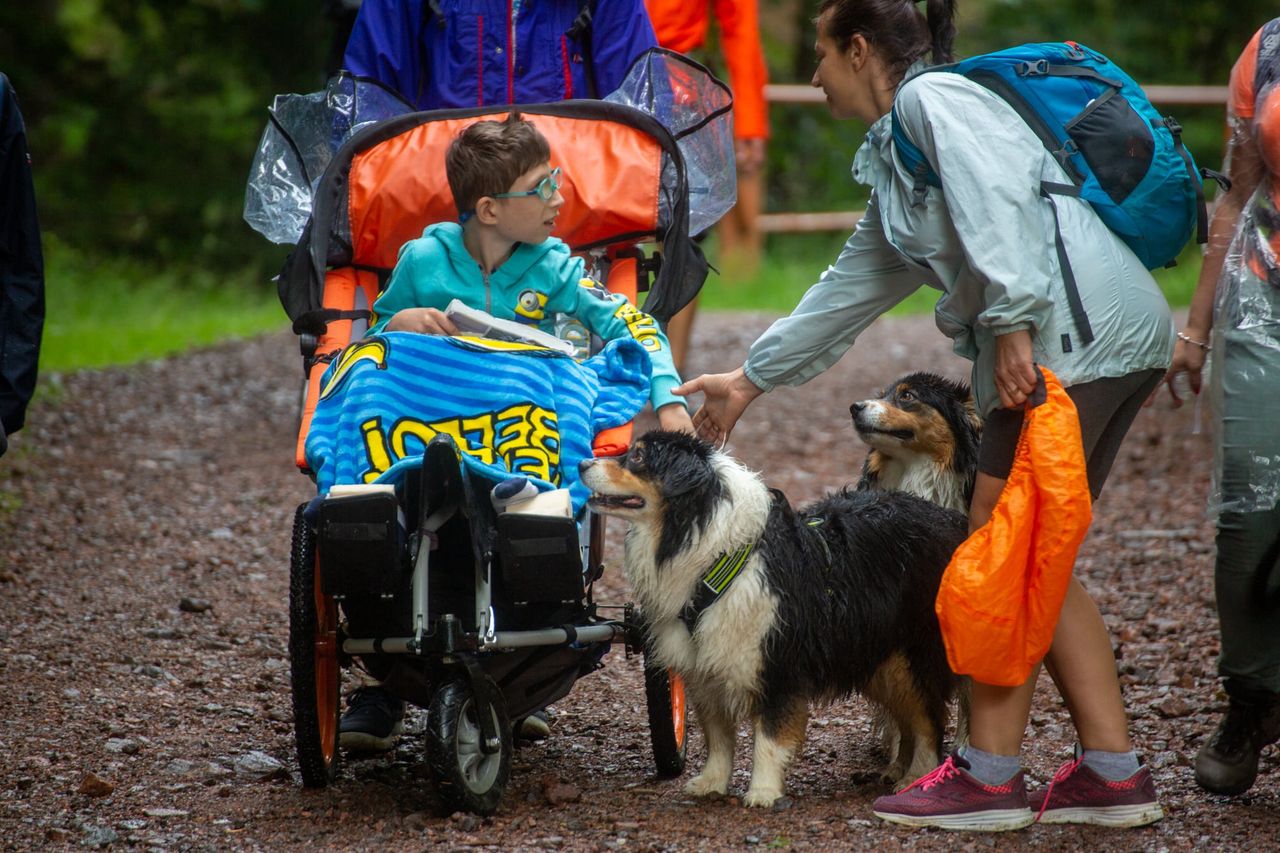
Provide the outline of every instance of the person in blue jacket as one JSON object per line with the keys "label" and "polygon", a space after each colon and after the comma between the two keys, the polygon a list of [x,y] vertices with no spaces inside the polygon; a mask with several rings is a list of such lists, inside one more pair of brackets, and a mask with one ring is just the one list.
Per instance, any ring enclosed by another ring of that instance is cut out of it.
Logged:
{"label": "person in blue jacket", "polygon": [[635,59],[658,44],[642,0],[364,0],[347,44],[343,66],[354,75],[371,77],[394,89],[419,110],[520,103],[545,103],[577,98],[602,98],[618,87]]}
{"label": "person in blue jacket", "polygon": [[24,122],[14,91],[6,76],[0,73],[0,456],[8,447],[7,436],[23,426],[27,406],[35,390],[39,352],[45,314],[43,258],[36,209],[32,172]]}

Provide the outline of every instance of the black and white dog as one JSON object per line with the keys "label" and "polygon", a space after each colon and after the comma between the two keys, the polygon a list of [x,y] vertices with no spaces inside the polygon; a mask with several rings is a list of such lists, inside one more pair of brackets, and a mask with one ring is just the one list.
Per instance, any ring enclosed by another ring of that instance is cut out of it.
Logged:
{"label": "black and white dog", "polygon": [[855,402],[849,407],[857,434],[870,448],[862,469],[859,489],[903,491],[966,514],[973,493],[982,423],[967,385],[930,373],[917,371],[892,382],[875,398]]}
{"label": "black and white dog", "polygon": [[947,663],[933,606],[941,574],[967,530],[964,516],[903,493],[842,491],[794,512],[782,494],[767,489],[759,476],[703,441],[681,433],[651,432],[636,441],[625,458],[585,460],[580,467],[595,510],[630,521],[625,543],[625,566],[650,630],[650,650],[657,664],[680,673],[705,735],[709,755],[701,773],[689,781],[685,789],[696,796],[726,793],[731,776],[737,723],[745,717],[753,722],[754,744],[752,779],[744,801],[747,806],[768,806],[782,796],[786,767],[802,748],[810,705],[860,692],[889,709],[902,739],[901,783],[913,780],[937,766],[949,699],[956,684]]}

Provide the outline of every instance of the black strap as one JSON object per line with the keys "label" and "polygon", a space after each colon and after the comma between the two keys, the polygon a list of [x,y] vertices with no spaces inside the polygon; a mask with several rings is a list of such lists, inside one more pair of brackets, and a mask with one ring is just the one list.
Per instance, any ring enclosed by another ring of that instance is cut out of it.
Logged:
{"label": "black strap", "polygon": [[1067,296],[1069,306],[1082,346],[1091,343],[1095,338],[1081,299],[1075,277],[1067,255],[1061,233],[1059,215],[1052,195],[1061,195],[1079,198],[1081,194],[1080,188],[1073,185],[1060,184],[1046,181],[1041,184],[1040,195],[1050,202],[1055,222],[1055,246]]}
{"label": "black strap", "polygon": [[1208,239],[1208,216],[1202,180],[1200,175],[1197,171],[1192,157],[1182,143],[1181,136],[1182,127],[1173,117],[1163,117],[1162,124],[1172,133],[1175,149],[1182,159],[1196,191],[1197,201],[1197,236],[1196,240],[1198,244],[1206,244]]}
{"label": "black strap", "polygon": [[911,206],[914,208],[923,205],[927,191],[928,177],[930,167],[927,161],[923,157],[913,171],[913,178],[912,199]]}
{"label": "black strap", "polygon": [[1202,178],[1214,180],[1222,191],[1229,192],[1232,187],[1232,181],[1224,174],[1215,170],[1205,167],[1201,167],[1199,171]]}
{"label": "black strap", "polygon": [[587,97],[593,99],[599,99],[598,87],[596,82],[591,41],[592,37],[592,27],[595,4],[595,0],[584,0],[583,4],[573,22],[565,33],[566,38],[579,42],[583,57],[584,73],[588,90]]}
{"label": "black strap", "polygon": [[328,308],[323,308],[317,310],[309,311],[299,316],[293,323],[293,330],[295,334],[302,334],[306,332],[323,333],[329,322],[341,320],[366,320],[372,315],[368,309],[357,309],[347,310]]}
{"label": "black strap", "polygon": [[1027,72],[1033,77],[1037,72],[1051,76],[1083,78],[1097,81],[1118,90],[1123,89],[1123,84],[1119,81],[1104,76],[1091,68],[1074,66],[1052,65],[1047,65],[1043,71],[1033,72]]}

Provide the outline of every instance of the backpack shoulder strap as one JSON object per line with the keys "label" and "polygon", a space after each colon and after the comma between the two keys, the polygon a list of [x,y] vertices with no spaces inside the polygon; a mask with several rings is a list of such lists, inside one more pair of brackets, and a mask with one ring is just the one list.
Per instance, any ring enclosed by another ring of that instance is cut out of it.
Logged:
{"label": "backpack shoulder strap", "polygon": [[941,187],[941,179],[928,161],[923,152],[908,136],[901,122],[895,103],[891,108],[891,135],[896,155],[906,170],[913,175],[912,206],[916,207],[922,204],[928,186]]}

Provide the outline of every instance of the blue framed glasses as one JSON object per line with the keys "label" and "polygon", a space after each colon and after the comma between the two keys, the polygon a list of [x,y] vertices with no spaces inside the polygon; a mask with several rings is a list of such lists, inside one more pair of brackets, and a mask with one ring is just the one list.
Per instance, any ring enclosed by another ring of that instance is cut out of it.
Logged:
{"label": "blue framed glasses", "polygon": [[495,199],[535,196],[546,202],[551,202],[560,187],[559,178],[562,170],[558,167],[552,170],[548,176],[544,178],[532,189],[524,191],[496,193],[489,196]]}

